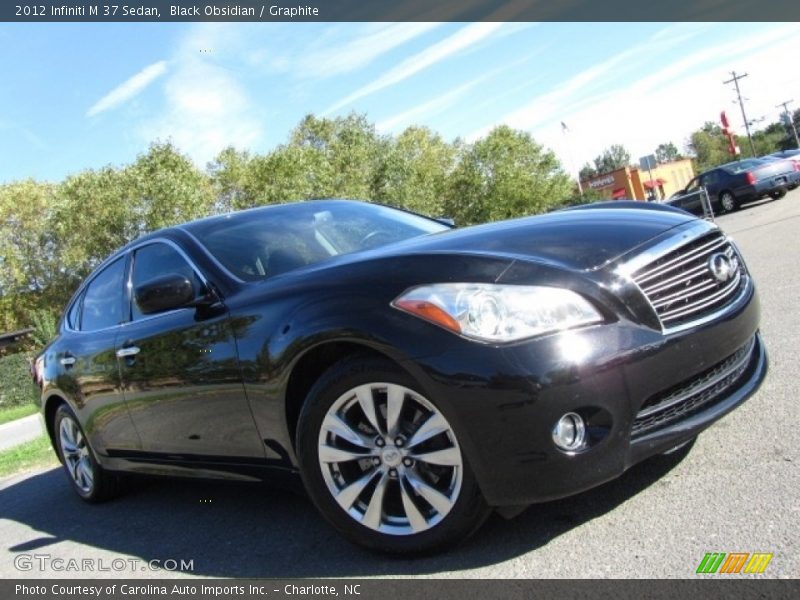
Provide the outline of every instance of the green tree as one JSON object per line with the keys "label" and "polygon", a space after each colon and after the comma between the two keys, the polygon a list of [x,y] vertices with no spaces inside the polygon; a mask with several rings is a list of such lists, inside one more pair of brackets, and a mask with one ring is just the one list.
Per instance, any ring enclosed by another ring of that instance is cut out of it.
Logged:
{"label": "green tree", "polygon": [[249,162],[243,193],[235,201],[233,207],[237,209],[269,204],[332,196],[332,167],[326,160],[324,155],[315,148],[298,145],[280,146],[266,155],[253,157]]}
{"label": "green tree", "polygon": [[112,251],[136,237],[140,230],[129,184],[122,172],[109,166],[98,170],[88,170],[68,177],[58,188],[59,201],[53,221],[54,229],[58,237],[58,244],[66,269],[65,275],[76,283],[87,274]]}
{"label": "green tree", "polygon": [[288,146],[292,148],[301,148],[307,153],[304,157],[307,163],[315,171],[310,174],[316,197],[329,197],[369,198],[374,188],[377,173],[388,148],[387,140],[378,135],[373,125],[362,115],[352,113],[348,116],[329,119],[307,115],[292,132]]}
{"label": "green tree", "polygon": [[678,149],[672,142],[659,144],[655,151],[656,159],[658,163],[664,163],[674,161],[682,158]]}
{"label": "green tree", "polygon": [[[778,121],[770,124],[765,128],[753,133],[753,141],[756,151],[756,156],[763,156],[783,149],[790,140],[790,136],[784,125]],[[791,140],[793,143],[793,135]]]}
{"label": "green tree", "polygon": [[33,310],[29,316],[31,324],[34,330],[32,333],[32,340],[37,350],[42,348],[50,342],[57,334],[58,317],[52,310],[43,308]]}
{"label": "green tree", "polygon": [[440,136],[423,127],[409,127],[390,143],[384,159],[378,167],[374,184],[373,198],[383,203],[434,216],[443,216],[445,212],[445,196],[447,191],[448,179],[455,165],[457,146],[446,143]]}
{"label": "green tree", "polygon": [[623,168],[629,165],[631,161],[630,153],[621,144],[614,144],[605,149],[601,154],[594,159],[595,170],[598,174],[607,173]]}
{"label": "green tree", "polygon": [[5,331],[28,326],[28,314],[39,305],[51,306],[60,301],[64,291],[63,278],[63,264],[56,233],[53,229],[53,215],[57,210],[58,199],[56,186],[31,180],[26,180],[0,185],[0,328]]}
{"label": "green tree", "polygon": [[486,137],[463,149],[459,162],[451,178],[445,211],[460,223],[465,224],[497,220],[544,212],[560,205],[564,198],[571,196],[573,184],[562,168],[552,151],[546,150],[527,133],[504,126],[500,126],[491,131]]}
{"label": "green tree", "polygon": [[251,158],[249,153],[245,151],[239,151],[230,145],[219,153],[216,158],[207,165],[207,171],[211,179],[214,196],[214,212],[218,213],[230,211],[239,206],[247,206],[249,202],[246,197],[248,185],[248,177]]}
{"label": "green tree", "polygon": [[139,220],[138,224],[141,233],[147,232],[209,214],[213,205],[213,188],[207,175],[197,169],[188,157],[181,154],[171,143],[153,143],[145,154],[140,155],[132,165],[123,171],[129,195],[128,199],[132,202]]}
{"label": "green tree", "polygon": [[[730,153],[728,147],[728,139],[722,132],[720,126],[713,122],[706,122],[702,127],[691,134],[687,146],[689,152],[695,156],[698,173],[736,159]],[[743,148],[742,142],[747,143],[746,138],[737,138],[737,143]]]}
{"label": "green tree", "polygon": [[598,173],[595,167],[594,167],[588,163],[585,163],[579,172],[579,178],[583,181],[591,178],[597,175]]}

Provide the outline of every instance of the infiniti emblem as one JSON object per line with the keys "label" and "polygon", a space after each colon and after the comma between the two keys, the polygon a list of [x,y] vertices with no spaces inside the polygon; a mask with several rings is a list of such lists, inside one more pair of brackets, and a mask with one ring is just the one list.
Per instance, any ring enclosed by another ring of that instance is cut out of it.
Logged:
{"label": "infiniti emblem", "polygon": [[707,263],[710,272],[716,280],[723,283],[731,279],[734,275],[738,265],[729,257],[723,253],[716,253],[711,255]]}

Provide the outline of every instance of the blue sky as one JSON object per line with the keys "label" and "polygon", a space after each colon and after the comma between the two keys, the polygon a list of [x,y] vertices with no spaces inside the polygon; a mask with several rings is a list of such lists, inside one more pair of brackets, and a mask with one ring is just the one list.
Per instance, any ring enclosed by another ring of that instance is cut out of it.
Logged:
{"label": "blue sky", "polygon": [[[459,137],[472,141],[502,122],[527,131],[557,153],[567,168],[574,171],[609,145],[620,142],[636,157],[652,152],[657,143],[671,141],[682,148],[688,133],[726,108],[740,131],[743,123],[731,87],[722,84],[732,70],[750,73],[741,83],[750,118],[778,119],[777,103],[794,98],[800,108],[800,24],[731,24],[411,23],[311,24],[289,23],[246,24],[156,23],[132,24],[0,24],[0,51],[3,79],[0,95],[0,182],[26,178],[57,180],[83,169],[128,163],[152,141],[170,139],[201,167],[227,145],[262,153],[285,141],[289,132],[306,113],[333,116],[362,111],[385,133],[397,133],[410,124],[427,125],[449,140]],[[560,122],[568,123],[570,134],[563,134]]]}

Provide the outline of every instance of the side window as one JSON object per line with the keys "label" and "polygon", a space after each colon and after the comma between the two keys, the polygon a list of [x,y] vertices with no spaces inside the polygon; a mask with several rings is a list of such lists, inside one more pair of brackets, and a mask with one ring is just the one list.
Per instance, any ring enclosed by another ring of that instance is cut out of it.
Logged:
{"label": "side window", "polygon": [[81,331],[93,331],[117,325],[123,321],[122,298],[124,281],[125,259],[121,257],[107,267],[91,281],[84,295],[82,306]]}
{"label": "side window", "polygon": [[73,303],[70,307],[66,319],[66,323],[69,328],[75,330],[80,330],[80,313],[83,296],[82,293]]}
{"label": "side window", "polygon": [[711,171],[701,176],[701,182],[703,186],[708,186],[716,184],[718,179],[717,171]]}
{"label": "side window", "polygon": [[[199,293],[203,288],[203,284],[196,272],[177,250],[165,243],[156,242],[142,247],[135,252],[132,276],[132,295],[137,287],[154,279],[166,275],[176,273],[183,275],[191,281]],[[144,316],[140,311],[134,298],[132,298],[132,319],[138,319]]]}

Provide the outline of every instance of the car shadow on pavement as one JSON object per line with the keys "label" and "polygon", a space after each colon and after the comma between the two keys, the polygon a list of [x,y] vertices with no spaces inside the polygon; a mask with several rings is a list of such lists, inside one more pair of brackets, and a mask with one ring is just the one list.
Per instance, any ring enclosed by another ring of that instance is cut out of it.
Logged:
{"label": "car shadow on pavement", "polygon": [[[304,496],[259,485],[210,483],[191,480],[136,480],[125,495],[106,504],[88,505],[79,500],[69,486],[60,468],[49,470],[0,489],[0,520],[11,521],[2,525],[7,566],[1,566],[3,577],[14,576],[13,558],[17,553],[48,554],[62,559],[96,557],[99,550],[107,552],[106,569],[113,559],[133,556],[145,561],[192,560],[194,575],[226,577],[277,578],[304,577],[345,577],[432,574],[489,566],[533,551],[560,535],[609,512],[658,481],[687,455],[689,447],[667,456],[658,456],[634,467],[617,480],[570,498],[533,506],[511,521],[495,515],[467,542],[447,553],[423,558],[400,558],[372,553],[346,542],[326,523]],[[97,573],[83,572],[85,577],[138,576],[130,571]],[[62,573],[30,571],[19,576],[59,577]],[[92,547],[83,552],[76,544]]]}

